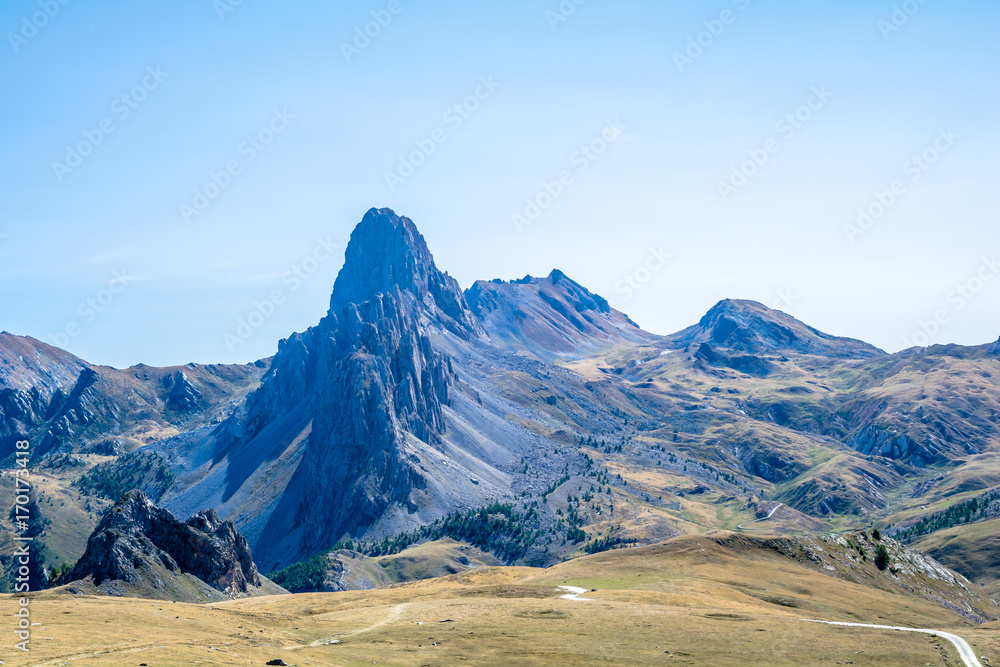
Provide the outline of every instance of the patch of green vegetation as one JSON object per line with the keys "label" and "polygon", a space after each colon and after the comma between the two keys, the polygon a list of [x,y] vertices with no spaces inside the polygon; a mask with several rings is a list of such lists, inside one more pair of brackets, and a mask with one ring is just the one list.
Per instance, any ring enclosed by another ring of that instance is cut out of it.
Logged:
{"label": "patch of green vegetation", "polygon": [[539,516],[533,507],[523,513],[516,511],[511,504],[493,504],[479,509],[465,512],[454,512],[428,525],[413,531],[374,541],[346,539],[337,542],[331,550],[316,554],[304,561],[289,566],[268,575],[272,581],[293,592],[300,592],[321,590],[329,564],[327,556],[331,551],[350,550],[369,556],[383,556],[396,554],[417,543],[448,538],[469,544],[492,554],[505,563],[511,564],[524,557],[528,550],[542,534],[538,528]]}
{"label": "patch of green vegetation", "polygon": [[74,487],[84,494],[101,497],[109,500],[116,501],[129,491],[138,488],[145,492],[153,502],[157,502],[172,485],[175,477],[158,454],[154,452],[134,451],[107,462],[97,465],[73,483]]}
{"label": "patch of green vegetation", "polygon": [[1000,517],[1000,489],[994,489],[975,498],[955,504],[945,510],[924,516],[908,527],[898,529],[893,532],[893,536],[899,541],[911,541],[921,536],[956,526],[994,518]]}
{"label": "patch of green vegetation", "polygon": [[610,533],[587,544],[584,549],[589,554],[593,554],[619,548],[623,548],[637,544],[638,540],[634,538],[623,537],[619,534],[613,535]]}
{"label": "patch of green vegetation", "polygon": [[330,562],[328,556],[329,552],[323,552],[314,555],[303,561],[291,565],[268,575],[271,580],[278,585],[293,593],[319,591],[323,590]]}
{"label": "patch of green vegetation", "polygon": [[889,561],[889,554],[887,549],[884,544],[880,543],[876,547],[875,565],[879,570],[883,571],[888,567]]}

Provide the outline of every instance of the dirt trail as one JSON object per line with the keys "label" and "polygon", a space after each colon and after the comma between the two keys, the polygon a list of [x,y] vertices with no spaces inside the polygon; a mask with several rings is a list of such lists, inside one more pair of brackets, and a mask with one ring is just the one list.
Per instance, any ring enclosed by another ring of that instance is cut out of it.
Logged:
{"label": "dirt trail", "polygon": [[305,648],[313,648],[334,643],[338,643],[345,638],[361,634],[394,622],[399,619],[403,611],[411,603],[401,603],[393,608],[386,618],[367,627],[315,640],[309,644],[288,646],[284,647],[284,650],[293,650]]}
{"label": "dirt trail", "polygon": [[882,629],[898,631],[915,632],[939,636],[951,642],[957,649],[964,664],[968,667],[983,667],[977,658],[973,650],[966,640],[951,633],[928,629],[920,629],[905,627],[863,624],[859,623],[824,621],[808,619],[799,619],[804,621],[838,626]]}
{"label": "dirt trail", "polygon": [[[952,643],[958,651],[961,659],[966,667],[983,667],[972,648],[966,640],[956,635],[938,630],[856,623],[827,621],[808,619],[799,619],[803,621],[837,626],[867,628],[922,633],[941,637]],[[564,599],[576,601],[594,601],[587,598],[581,598],[580,595],[587,592],[587,589],[570,586],[559,586],[558,588],[569,591],[569,593],[560,597]],[[771,517],[780,505],[772,510],[769,516],[755,521],[761,521]]]}
{"label": "dirt trail", "polygon": [[771,518],[778,509],[784,505],[780,503],[770,511],[766,517],[745,522],[737,526],[737,530],[743,530],[743,527],[752,523],[755,523],[765,521]]}

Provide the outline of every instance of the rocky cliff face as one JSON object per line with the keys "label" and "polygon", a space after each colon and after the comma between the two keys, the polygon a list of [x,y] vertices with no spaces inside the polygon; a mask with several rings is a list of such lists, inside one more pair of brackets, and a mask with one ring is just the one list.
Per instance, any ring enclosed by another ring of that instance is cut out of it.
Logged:
{"label": "rocky cliff face", "polygon": [[[455,374],[449,357],[432,346],[430,336],[439,331],[467,341],[478,338],[483,333],[455,280],[438,270],[423,239],[411,221],[384,209],[371,209],[352,234],[344,266],[336,282],[328,314],[317,326],[282,342],[261,387],[249,397],[245,409],[220,428],[214,461],[233,460],[270,438],[278,422],[290,414],[300,414],[310,433],[290,490],[282,498],[288,523],[273,527],[300,545],[303,553],[329,546],[344,534],[364,533],[390,506],[414,509],[410,495],[426,483],[414,459],[403,451],[411,438],[435,447],[446,427],[443,409],[448,404]],[[257,546],[264,553],[289,546],[266,541]]]}
{"label": "rocky cliff face", "polygon": [[67,583],[88,578],[99,588],[108,581],[164,589],[164,573],[189,574],[229,597],[244,596],[263,583],[253,561],[247,541],[236,530],[230,521],[222,522],[213,510],[197,514],[184,523],[178,520],[167,510],[156,507],[142,491],[132,490],[109,510],[89,539],[86,552],[61,583]]}
{"label": "rocky cliff face", "polygon": [[423,484],[422,475],[406,460],[401,447],[409,435],[435,446],[446,428],[443,411],[454,375],[449,358],[431,348],[430,339],[418,329],[418,315],[403,298],[392,294],[378,296],[362,304],[347,303],[336,319],[336,332],[326,339],[318,359],[321,382],[316,390],[313,429],[305,460],[310,470],[303,509],[317,514],[320,520],[313,524],[311,543],[321,544],[330,525],[337,531],[352,533],[371,525],[391,504],[408,505],[411,490]]}
{"label": "rocky cliff face", "polygon": [[14,444],[17,440],[24,439],[40,424],[45,421],[54,400],[59,401],[75,385],[82,372],[89,367],[86,362],[64,351],[28,337],[22,337],[3,332],[0,336],[0,460],[14,451]]}
{"label": "rocky cliff face", "polygon": [[25,393],[36,390],[45,397],[49,397],[58,389],[67,389],[73,385],[82,370],[88,366],[87,362],[65,351],[29,337],[17,336],[3,331],[0,335],[0,387]]}

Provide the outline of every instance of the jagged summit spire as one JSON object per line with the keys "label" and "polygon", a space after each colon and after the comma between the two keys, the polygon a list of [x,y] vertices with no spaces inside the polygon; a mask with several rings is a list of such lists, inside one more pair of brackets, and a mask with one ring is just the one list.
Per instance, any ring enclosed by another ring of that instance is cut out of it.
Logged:
{"label": "jagged summit spire", "polygon": [[437,312],[429,314],[448,328],[463,335],[480,332],[480,327],[469,309],[459,285],[452,277],[438,269],[424,238],[410,219],[387,208],[371,208],[352,232],[345,256],[345,263],[336,280],[330,304],[331,312],[336,312],[348,304],[362,304],[379,295],[399,293],[411,295],[415,302]]}
{"label": "jagged summit spire", "polygon": [[363,303],[378,294],[392,291],[395,286],[402,291],[426,291],[430,274],[438,272],[425,241],[412,221],[387,208],[371,208],[352,232],[345,256],[345,264],[336,281],[331,305],[336,307],[349,303]]}

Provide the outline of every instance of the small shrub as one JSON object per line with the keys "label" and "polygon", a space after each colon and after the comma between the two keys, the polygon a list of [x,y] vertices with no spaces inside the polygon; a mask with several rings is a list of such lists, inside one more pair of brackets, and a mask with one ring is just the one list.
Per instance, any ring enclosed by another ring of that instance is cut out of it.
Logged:
{"label": "small shrub", "polygon": [[876,548],[875,565],[880,571],[884,571],[888,567],[889,561],[889,554],[884,544],[879,543]]}

